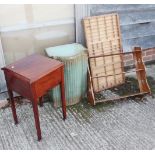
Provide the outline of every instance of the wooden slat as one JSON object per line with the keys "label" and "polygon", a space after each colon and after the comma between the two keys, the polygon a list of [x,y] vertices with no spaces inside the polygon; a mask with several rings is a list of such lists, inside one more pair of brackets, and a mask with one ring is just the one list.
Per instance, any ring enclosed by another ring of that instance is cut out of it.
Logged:
{"label": "wooden slat", "polygon": [[92,17],[93,16],[96,15],[110,14],[113,12],[118,13],[120,18],[120,22],[122,35],[123,43],[123,51],[125,52],[132,51],[132,48],[135,46],[139,46],[143,48],[144,49],[150,48],[154,48],[155,46],[155,32],[154,28],[155,24],[155,15],[154,17],[155,11],[155,6],[154,4],[146,5],[128,5],[94,5],[96,4],[90,6],[92,7],[90,8]]}
{"label": "wooden slat", "polygon": [[112,13],[110,12],[115,12],[117,9],[117,12],[131,12],[144,11],[142,12],[149,10],[150,10],[150,11],[155,9],[155,5],[153,4],[126,4],[128,5],[124,4],[112,4],[114,5],[108,4],[94,4],[90,6],[92,7],[91,12],[93,15],[98,15],[98,13],[107,14]]}
{"label": "wooden slat", "polygon": [[96,99],[95,104],[97,103],[101,103],[111,101],[112,101],[116,100],[114,101],[118,100],[132,97],[144,95],[150,93],[148,92],[143,92],[141,93],[136,93],[129,95],[120,96],[116,97],[112,97],[109,99],[97,100]]}
{"label": "wooden slat", "polygon": [[123,41],[123,47],[124,51],[131,51],[132,49],[132,47],[137,46],[137,45],[141,47],[143,49],[145,49],[155,47],[155,35],[151,36],[144,37],[146,36],[139,38],[124,40]]}
{"label": "wooden slat", "polygon": [[[115,73],[115,75],[127,74],[128,73],[134,72],[143,71],[145,69],[137,69],[139,70],[134,70],[127,72]],[[96,76],[91,77],[93,78],[98,78],[103,77],[114,76],[114,74],[104,74],[106,75]]]}
{"label": "wooden slat", "polygon": [[152,4],[149,6],[145,4],[146,5],[141,5],[141,8],[140,5],[132,5],[132,9],[130,4],[127,5],[92,5],[91,12],[91,13],[93,16],[97,15],[110,14],[114,12],[119,14],[120,18],[121,26],[132,24],[135,24],[148,22],[155,21],[155,15],[154,17],[155,9],[155,5]]}

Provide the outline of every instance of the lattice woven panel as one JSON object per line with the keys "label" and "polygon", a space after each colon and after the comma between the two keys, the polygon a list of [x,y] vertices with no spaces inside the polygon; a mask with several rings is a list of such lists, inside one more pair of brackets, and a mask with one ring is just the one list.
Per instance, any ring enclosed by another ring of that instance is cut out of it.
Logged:
{"label": "lattice woven panel", "polygon": [[[124,79],[123,66],[124,68],[121,52],[122,52],[122,48],[120,31],[119,18],[117,14],[109,14],[105,15],[89,17],[88,17],[84,19],[84,25],[85,35],[88,51],[90,67],[91,75],[92,75],[93,87],[94,91],[96,92],[124,83]],[[109,55],[107,56],[102,56],[101,58],[101,55]],[[117,55],[112,55],[112,54],[116,54]]]}

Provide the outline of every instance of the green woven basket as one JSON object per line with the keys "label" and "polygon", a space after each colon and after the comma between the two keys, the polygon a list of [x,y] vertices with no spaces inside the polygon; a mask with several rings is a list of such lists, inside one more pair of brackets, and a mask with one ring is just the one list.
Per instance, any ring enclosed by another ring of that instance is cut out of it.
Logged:
{"label": "green woven basket", "polygon": [[[86,50],[82,45],[75,43],[71,44],[70,44],[53,47],[47,48],[45,50],[46,54],[50,57],[59,60],[63,62],[65,66],[65,71],[64,69],[65,75],[65,91],[66,101],[67,105],[72,105],[77,103],[85,96],[87,87],[87,70],[88,62],[87,57]],[[61,106],[60,86],[56,86],[55,88],[50,91],[50,98],[52,101],[55,107],[57,107]]]}

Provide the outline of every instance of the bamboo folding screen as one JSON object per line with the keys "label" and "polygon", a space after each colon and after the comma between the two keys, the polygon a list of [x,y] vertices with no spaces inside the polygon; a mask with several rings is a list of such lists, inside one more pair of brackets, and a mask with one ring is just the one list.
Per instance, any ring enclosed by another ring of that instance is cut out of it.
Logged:
{"label": "bamboo folding screen", "polygon": [[[88,88],[89,86],[88,94],[88,98],[93,105],[96,104],[94,93],[100,92],[101,91],[124,83],[125,81],[125,76],[123,58],[123,54],[127,54],[123,52],[121,36],[119,20],[119,16],[116,14],[108,14],[106,15],[102,15],[98,16],[88,17],[83,20],[84,21],[84,25],[85,35],[88,51],[89,62],[88,75]],[[150,90],[146,80],[146,76],[144,76],[144,81],[146,81],[147,88],[148,88],[146,92],[150,92]],[[141,55],[138,55],[140,60],[142,59]],[[135,48],[134,50],[139,51],[139,48]],[[140,66],[142,65],[144,66],[143,62],[142,60]],[[145,68],[143,68],[144,73],[145,75]],[[134,57],[135,62],[137,57]],[[139,70],[139,67],[135,69]],[[138,76],[138,79],[140,79],[140,76]]]}

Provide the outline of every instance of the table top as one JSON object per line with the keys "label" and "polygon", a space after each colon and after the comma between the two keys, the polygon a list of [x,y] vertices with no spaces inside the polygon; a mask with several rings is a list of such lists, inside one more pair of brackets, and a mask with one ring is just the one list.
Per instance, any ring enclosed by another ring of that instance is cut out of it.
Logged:
{"label": "table top", "polygon": [[34,54],[19,60],[11,64],[6,66],[3,68],[1,69],[6,70],[4,69],[11,71],[28,79],[31,81],[34,81],[40,78],[57,69],[62,66],[63,66],[63,63],[59,61],[37,54]]}

